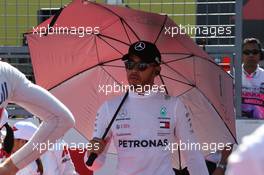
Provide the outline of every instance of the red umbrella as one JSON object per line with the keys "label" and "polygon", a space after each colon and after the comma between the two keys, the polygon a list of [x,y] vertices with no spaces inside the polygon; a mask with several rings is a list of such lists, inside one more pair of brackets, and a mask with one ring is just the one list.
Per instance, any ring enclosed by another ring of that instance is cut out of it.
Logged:
{"label": "red umbrella", "polygon": [[[204,143],[234,143],[236,135],[235,130],[235,126],[233,98],[233,87],[232,78],[226,73],[202,50],[188,36],[178,34],[173,36],[168,34],[168,29],[178,26],[173,21],[166,16],[121,7],[76,0],[63,9],[59,14],[49,19],[35,28],[34,31],[43,32],[47,34],[42,36],[33,32],[27,35],[33,67],[37,84],[38,84],[49,90],[69,107],[76,118],[76,129],[87,138],[91,138],[96,111],[103,102],[115,95],[121,95],[115,92],[105,96],[100,87],[108,88],[116,83],[123,84],[127,83],[123,64],[120,58],[127,53],[129,45],[139,40],[145,40],[155,43],[162,55],[162,66],[161,77],[156,79],[156,84],[160,85],[165,83],[169,95],[176,96],[180,96],[192,113],[192,123],[199,142]],[[48,31],[44,29],[50,27],[53,23],[53,30]]]}

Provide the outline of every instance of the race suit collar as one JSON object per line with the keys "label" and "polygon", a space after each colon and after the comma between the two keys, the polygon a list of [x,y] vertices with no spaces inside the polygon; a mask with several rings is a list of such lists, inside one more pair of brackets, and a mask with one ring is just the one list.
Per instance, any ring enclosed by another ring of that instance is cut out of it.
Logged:
{"label": "race suit collar", "polygon": [[129,91],[129,97],[136,98],[148,98],[158,94],[160,92],[148,91],[143,94],[140,94],[132,91]]}
{"label": "race suit collar", "polygon": [[258,64],[256,70],[254,72],[250,74],[247,72],[246,71],[244,68],[244,64],[242,64],[242,70],[244,75],[248,78],[254,78],[256,76],[260,69],[260,67]]}

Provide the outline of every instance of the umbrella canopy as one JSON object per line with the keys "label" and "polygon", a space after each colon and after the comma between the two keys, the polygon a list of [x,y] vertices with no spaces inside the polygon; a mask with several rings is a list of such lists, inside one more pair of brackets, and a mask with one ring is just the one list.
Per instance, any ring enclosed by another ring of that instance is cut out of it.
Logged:
{"label": "umbrella canopy", "polygon": [[[186,35],[176,34],[172,37],[167,30],[177,26],[173,21],[166,16],[134,10],[128,8],[94,3],[80,0],[76,0],[63,9],[59,15],[52,17],[35,28],[35,34],[32,32],[27,35],[34,72],[37,84],[49,90],[70,108],[76,118],[76,129],[87,138],[91,138],[96,112],[101,104],[106,100],[122,93],[115,93],[107,94],[98,88],[103,86],[108,88],[116,83],[125,85],[127,83],[125,70],[121,58],[128,50],[129,45],[137,41],[142,40],[148,41],[156,44],[161,53],[162,58],[161,71],[161,76],[154,81],[158,85],[165,84],[169,95],[174,96],[180,96],[192,114],[192,123],[199,142],[204,143],[225,143],[230,142],[234,143],[236,138],[233,98],[233,85],[232,78],[226,73],[202,50]],[[44,29],[49,27],[53,24],[54,29],[49,32]],[[41,36],[36,31],[40,32],[43,31],[48,34]],[[85,30],[85,34],[81,33]]]}

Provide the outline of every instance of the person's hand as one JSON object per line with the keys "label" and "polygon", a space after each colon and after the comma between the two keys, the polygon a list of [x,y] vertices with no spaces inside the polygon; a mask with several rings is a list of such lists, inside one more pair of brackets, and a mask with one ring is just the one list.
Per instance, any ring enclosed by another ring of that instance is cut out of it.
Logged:
{"label": "person's hand", "polygon": [[225,173],[224,169],[223,169],[219,167],[217,167],[213,173],[212,175],[225,175]]}
{"label": "person's hand", "polygon": [[14,164],[10,158],[6,159],[3,163],[0,164],[0,174],[3,175],[15,175],[18,171],[19,170]]}
{"label": "person's hand", "polygon": [[106,145],[106,141],[98,138],[94,138],[88,142],[93,146],[87,150],[87,154],[88,156],[92,153],[94,153],[98,155],[104,151]]}

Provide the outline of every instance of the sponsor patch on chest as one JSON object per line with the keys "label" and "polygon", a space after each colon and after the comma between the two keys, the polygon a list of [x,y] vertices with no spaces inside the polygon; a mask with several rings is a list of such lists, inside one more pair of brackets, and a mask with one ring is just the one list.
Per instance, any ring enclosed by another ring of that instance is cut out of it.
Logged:
{"label": "sponsor patch on chest", "polygon": [[160,128],[169,129],[170,127],[170,122],[168,121],[160,121]]}

